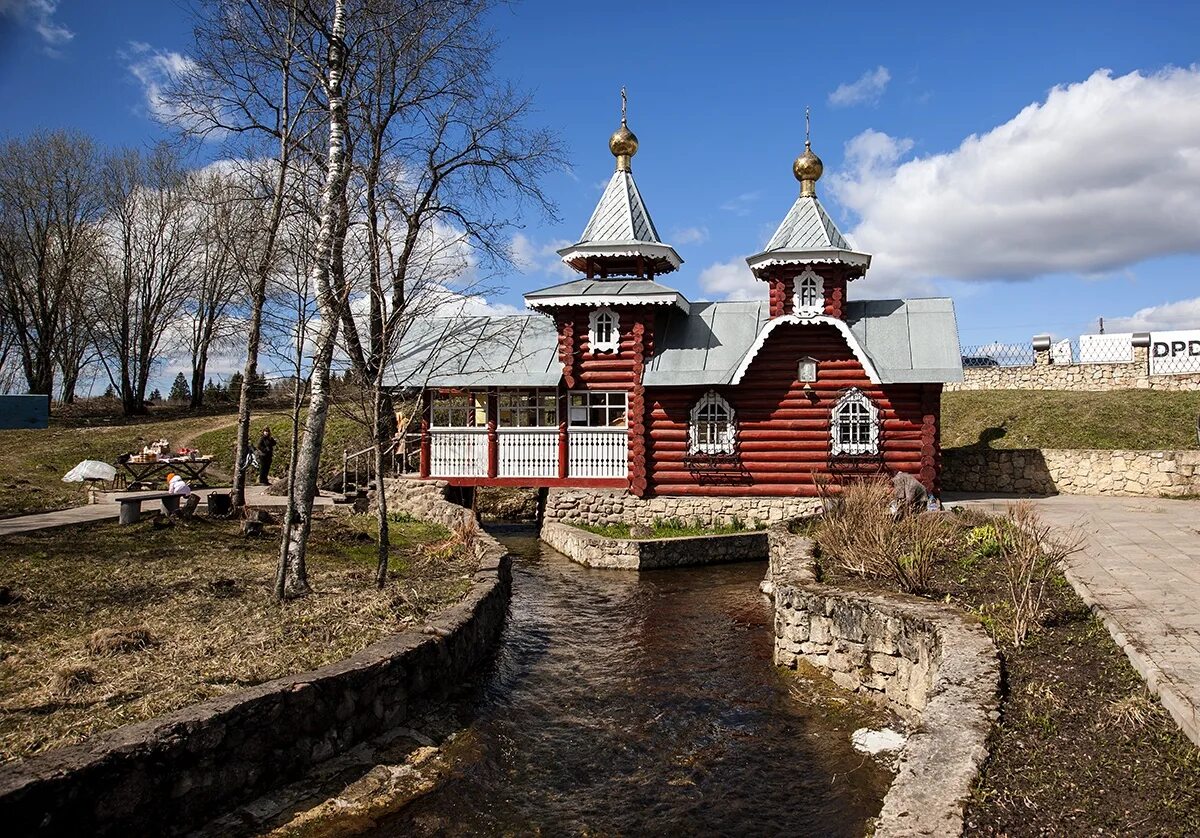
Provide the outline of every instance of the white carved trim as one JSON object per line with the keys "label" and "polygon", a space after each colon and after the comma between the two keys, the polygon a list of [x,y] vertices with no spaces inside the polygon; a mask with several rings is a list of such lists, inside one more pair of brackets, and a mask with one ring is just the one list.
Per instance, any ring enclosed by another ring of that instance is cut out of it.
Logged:
{"label": "white carved trim", "polygon": [[753,255],[746,259],[747,264],[753,271],[772,266],[814,264],[841,264],[869,268],[872,258],[870,254],[846,250],[827,250],[785,251],[770,251]]}
{"label": "white carved trim", "polygon": [[541,297],[526,301],[526,305],[532,309],[569,306],[647,305],[674,305],[686,311],[687,307],[682,295],[674,293],[672,294],[626,295],[581,295]]}
{"label": "white carved trim", "polygon": [[754,343],[746,353],[730,380],[730,384],[739,384],[746,373],[751,363],[763,346],[773,330],[781,325],[831,325],[841,333],[855,357],[862,366],[870,381],[876,384],[882,383],[872,361],[860,345],[847,324],[842,320],[824,315],[812,317],[801,317],[794,315],[786,315],[771,319],[764,326]]}
{"label": "white carved trim", "polygon": [[684,261],[670,245],[644,242],[630,242],[626,243],[589,244],[578,243],[557,251],[564,263],[569,263],[577,258],[590,256],[609,257],[635,257],[639,256],[663,259],[671,266],[671,270],[677,269]]}
{"label": "white carved trim", "polygon": [[[858,388],[852,388],[841,396],[830,412],[830,435],[831,455],[858,455],[879,453],[879,424],[878,409],[870,399]],[[837,430],[839,413],[844,409],[848,409],[852,405],[860,405],[866,409],[868,425],[868,443],[851,443],[843,444],[839,442]]]}
{"label": "white carved trim", "polygon": [[[589,349],[592,354],[603,353],[619,353],[620,339],[620,318],[614,310],[606,307],[600,307],[591,312],[589,316]],[[609,339],[603,340],[597,336],[599,322],[602,316],[611,319],[609,331]]]}
{"label": "white carved trim", "polygon": [[[809,268],[794,278],[793,285],[793,314],[798,316],[809,317],[823,314],[825,301],[824,278]],[[811,305],[801,305],[801,292],[803,283],[809,283],[815,286],[815,302]]]}
{"label": "white carved trim", "polygon": [[[709,390],[699,399],[690,411],[689,430],[689,453],[703,453],[707,454],[734,453],[736,442],[736,414],[729,402],[713,390]],[[714,405],[724,410],[727,417],[726,424],[721,440],[715,443],[702,443],[698,438],[698,429],[701,412],[707,407]]]}

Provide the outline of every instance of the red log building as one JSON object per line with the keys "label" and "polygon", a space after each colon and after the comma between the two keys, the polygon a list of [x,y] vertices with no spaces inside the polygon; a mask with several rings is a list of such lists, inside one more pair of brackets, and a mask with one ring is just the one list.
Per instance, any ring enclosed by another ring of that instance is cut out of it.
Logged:
{"label": "red log building", "polygon": [[746,260],[767,291],[763,302],[690,302],[658,279],[682,266],[676,250],[661,240],[634,181],[630,164],[639,144],[623,119],[609,146],[618,163],[580,241],[559,253],[581,278],[524,295],[532,315],[437,320],[416,329],[393,372],[396,389],[421,395],[420,474],[462,485],[622,487],[637,495],[805,496],[815,494],[818,481],[907,471],[937,494],[940,469],[939,413],[942,383],[963,380],[953,304],[949,299],[850,301],[848,288],[869,269],[871,257],[851,247],[815,196],[823,165],[808,145],[792,165],[801,193],[762,252]]}

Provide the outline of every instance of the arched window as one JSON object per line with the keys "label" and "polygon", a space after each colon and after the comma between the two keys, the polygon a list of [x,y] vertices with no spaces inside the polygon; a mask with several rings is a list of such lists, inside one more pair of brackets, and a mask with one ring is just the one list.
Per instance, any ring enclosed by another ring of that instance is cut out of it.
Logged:
{"label": "arched window", "polygon": [[835,455],[858,455],[878,453],[879,441],[878,410],[866,395],[856,388],[852,388],[842,396],[834,406],[831,417],[831,453]]}
{"label": "arched window", "polygon": [[813,316],[822,314],[824,309],[824,296],[823,279],[810,268],[798,276],[795,281],[795,291],[793,299],[793,313],[802,316]]}
{"label": "arched window", "polygon": [[619,330],[619,320],[617,314],[608,308],[600,308],[593,311],[589,318],[589,345],[592,353],[609,352],[615,353],[619,352],[620,335]]}
{"label": "arched window", "polygon": [[689,431],[689,452],[707,454],[734,453],[736,422],[734,411],[728,402],[714,391],[709,391],[699,399],[691,411]]}

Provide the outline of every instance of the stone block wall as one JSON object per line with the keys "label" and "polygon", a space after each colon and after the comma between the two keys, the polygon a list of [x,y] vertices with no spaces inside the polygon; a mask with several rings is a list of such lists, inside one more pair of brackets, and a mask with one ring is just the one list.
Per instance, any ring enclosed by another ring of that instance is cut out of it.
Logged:
{"label": "stone block wall", "polygon": [[820,508],[820,502],[816,498],[664,496],[638,498],[623,490],[553,488],[549,491],[543,520],[565,522],[576,521],[596,525],[621,524],[653,526],[656,521],[674,518],[686,523],[697,523],[703,526],[729,523],[735,518],[751,526],[761,523],[774,523],[810,514]]}
{"label": "stone block wall", "polygon": [[1049,352],[1039,353],[1034,365],[1020,366],[969,367],[964,369],[965,381],[944,384],[944,392],[974,390],[1053,390],[1106,391],[1132,389],[1146,389],[1166,391],[1187,391],[1200,390],[1200,373],[1150,376],[1148,350],[1143,347],[1134,347],[1134,361],[1123,363],[1070,364],[1052,364]]}
{"label": "stone block wall", "polygon": [[[479,564],[466,598],[431,619],[424,628],[387,637],[346,660],[189,706],[169,714],[95,736],[79,745],[60,748],[0,766],[0,820],[9,834],[27,836],[90,835],[157,835],[182,833],[239,804],[301,777],[310,766],[402,723],[425,702],[454,687],[489,656],[504,623],[510,590],[509,557],[501,545],[481,531],[469,541]],[[453,528],[470,512],[421,493],[423,515]]]}
{"label": "stone block wall", "polygon": [[879,836],[960,836],[964,809],[987,753],[987,741],[998,714],[1000,674],[997,650],[982,628],[950,605],[897,595],[866,593],[814,583],[811,541],[780,528],[772,529],[770,568],[775,575],[767,580],[775,598],[776,663],[794,667],[802,660],[828,674],[837,684],[886,704],[915,727],[900,754],[898,775],[885,797],[874,835]]}
{"label": "stone block wall", "polygon": [[1200,450],[1156,451],[1074,449],[1006,449],[961,448],[944,450],[942,484],[945,491],[1102,495],[1156,496],[1200,493]]}
{"label": "stone block wall", "polygon": [[743,561],[761,561],[768,558],[768,535],[766,531],[690,537],[655,539],[616,539],[589,532],[561,522],[545,522],[539,535],[544,542],[573,560],[590,567],[638,570]]}

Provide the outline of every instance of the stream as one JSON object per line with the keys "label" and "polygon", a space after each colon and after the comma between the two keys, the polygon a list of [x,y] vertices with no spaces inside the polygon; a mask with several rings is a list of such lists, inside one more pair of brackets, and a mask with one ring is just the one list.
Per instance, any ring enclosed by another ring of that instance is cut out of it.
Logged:
{"label": "stream", "polygon": [[513,554],[513,598],[495,663],[447,711],[464,730],[453,768],[440,786],[379,825],[373,835],[596,834],[862,835],[870,818],[877,814],[892,775],[850,746],[850,735],[865,717],[805,686],[805,680],[772,665],[772,608],[758,590],[766,564],[755,563],[634,572],[589,569],[573,563],[537,540],[532,528],[495,526],[488,528]]}

